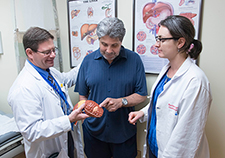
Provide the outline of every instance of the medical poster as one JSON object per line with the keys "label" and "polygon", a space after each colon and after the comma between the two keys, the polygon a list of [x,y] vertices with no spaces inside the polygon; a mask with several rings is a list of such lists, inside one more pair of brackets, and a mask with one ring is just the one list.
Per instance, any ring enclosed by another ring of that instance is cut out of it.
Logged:
{"label": "medical poster", "polygon": [[154,46],[155,42],[155,37],[157,34],[159,28],[158,23],[162,20],[171,15],[181,15],[186,17],[190,19],[195,28],[196,34],[195,39],[198,39],[199,33],[200,18],[201,8],[201,0],[159,0],[161,1],[153,0],[134,0],[134,16],[133,45],[133,51],[137,52],[140,56],[143,62],[145,69],[145,73],[152,73],[157,74],[161,71],[162,67],[168,63],[168,59],[158,58],[158,49]]}
{"label": "medical poster", "polygon": [[76,66],[82,61],[84,57],[90,53],[91,53],[99,48],[99,44],[97,35],[96,33],[97,25],[100,21],[106,17],[115,17],[116,15],[116,1],[114,0],[77,0],[73,1],[68,1],[68,7],[69,29],[70,51],[71,68]]}

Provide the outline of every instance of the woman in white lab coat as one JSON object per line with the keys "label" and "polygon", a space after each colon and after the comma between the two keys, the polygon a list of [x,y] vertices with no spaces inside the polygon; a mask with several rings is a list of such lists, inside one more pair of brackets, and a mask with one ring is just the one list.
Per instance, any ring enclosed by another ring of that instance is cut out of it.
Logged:
{"label": "woman in white lab coat", "polygon": [[[46,158],[50,157],[67,158],[69,154],[68,151],[74,151],[75,158],[84,158],[83,148],[78,124],[75,126],[71,123],[88,117],[88,115],[82,113],[83,104],[78,110],[72,111],[73,107],[69,98],[67,88],[73,86],[76,82],[79,66],[66,73],[62,73],[52,67],[54,64],[54,60],[56,53],[56,49],[53,42],[53,36],[47,31],[37,27],[29,29],[25,34],[23,40],[26,53],[28,58],[24,67],[13,84],[9,92],[8,98],[8,102],[12,109],[17,126],[24,139],[25,153],[27,158]],[[58,86],[58,91],[64,93],[64,101],[47,80],[44,74],[50,72]],[[68,149],[68,142],[71,142],[71,138],[74,142],[74,149]],[[66,108],[70,113],[63,113]],[[69,133],[71,132],[70,136],[68,139]],[[65,107],[65,109],[61,107]]]}
{"label": "woman in white lab coat", "polygon": [[202,49],[202,45],[200,41],[194,39],[195,31],[193,26],[189,19],[185,17],[176,15],[172,15],[163,20],[159,24],[160,28],[156,37],[156,43],[155,45],[158,49],[158,55],[162,58],[167,58],[169,62],[161,71],[152,88],[149,104],[139,111],[129,113],[129,122],[135,124],[138,119],[142,122],[147,120],[147,128],[146,143],[144,146],[144,150],[143,157],[157,158],[208,158],[210,157],[207,139],[204,130],[212,99],[209,81],[204,73],[195,63],[192,59],[197,59]]}

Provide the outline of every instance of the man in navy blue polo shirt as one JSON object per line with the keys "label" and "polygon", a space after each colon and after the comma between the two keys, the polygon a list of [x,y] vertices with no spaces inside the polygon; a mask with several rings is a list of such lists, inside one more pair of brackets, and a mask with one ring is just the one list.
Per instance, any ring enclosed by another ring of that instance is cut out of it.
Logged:
{"label": "man in navy blue polo shirt", "polygon": [[122,46],[122,41],[125,34],[125,30],[123,22],[115,17],[113,18],[105,18],[97,25],[97,34],[99,38],[100,48],[94,52],[85,57],[80,68],[75,89],[75,92],[79,92],[79,100],[92,100],[98,103],[104,110],[104,115],[100,118],[95,118],[91,117],[84,120],[83,125],[83,131],[85,148],[84,149],[88,158],[135,158],[137,154],[136,135],[136,126],[129,123],[128,120],[128,114],[134,110],[134,106],[146,100],[147,93],[146,80],[143,64],[138,54],[132,51],[127,49]]}

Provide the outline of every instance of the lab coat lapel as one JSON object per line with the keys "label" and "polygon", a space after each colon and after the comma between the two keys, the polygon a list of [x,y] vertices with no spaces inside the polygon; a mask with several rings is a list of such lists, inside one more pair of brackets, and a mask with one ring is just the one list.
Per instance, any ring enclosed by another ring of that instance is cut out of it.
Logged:
{"label": "lab coat lapel", "polygon": [[54,88],[49,85],[45,80],[42,80],[42,83],[45,88],[53,95],[58,98],[60,97],[58,95],[57,92],[55,92]]}
{"label": "lab coat lapel", "polygon": [[175,74],[173,78],[176,79],[186,73],[189,69],[189,68],[193,63],[192,59],[189,57],[183,62],[183,63]]}
{"label": "lab coat lapel", "polygon": [[[175,80],[182,76],[189,68],[193,62],[191,58],[189,57],[188,57],[181,66],[175,74],[171,79],[171,80]],[[155,87],[163,76],[170,66],[169,62],[166,66],[164,66],[155,83],[157,83],[153,86],[154,88],[153,87],[153,91]],[[165,85],[164,89],[165,89],[169,86],[171,82],[167,82],[169,83]]]}
{"label": "lab coat lapel", "polygon": [[170,66],[169,63],[167,65],[163,67],[155,82],[152,87],[151,92],[152,95],[158,83],[161,79],[167,70]]}
{"label": "lab coat lapel", "polygon": [[59,98],[58,94],[56,94],[56,92],[54,90],[42,77],[35,69],[27,60],[25,63],[25,66],[28,72],[32,74],[37,81],[39,81],[40,85],[41,85],[45,88],[53,95],[58,98]]}

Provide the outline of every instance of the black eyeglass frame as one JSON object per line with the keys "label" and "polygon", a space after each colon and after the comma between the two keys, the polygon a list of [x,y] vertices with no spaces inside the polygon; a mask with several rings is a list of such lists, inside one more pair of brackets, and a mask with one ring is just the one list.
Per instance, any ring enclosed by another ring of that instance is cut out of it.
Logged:
{"label": "black eyeglass frame", "polygon": [[44,54],[45,56],[49,56],[52,52],[56,54],[57,54],[57,53],[59,49],[56,47],[53,48],[42,52],[38,51],[34,51],[37,52]]}
{"label": "black eyeglass frame", "polygon": [[169,37],[171,38],[161,38],[157,36],[155,36],[156,43],[157,42],[164,42],[164,41],[173,39],[174,40],[178,40],[180,38]]}

